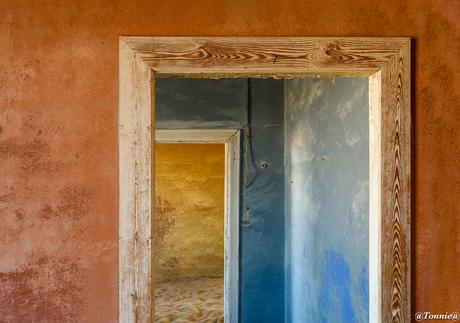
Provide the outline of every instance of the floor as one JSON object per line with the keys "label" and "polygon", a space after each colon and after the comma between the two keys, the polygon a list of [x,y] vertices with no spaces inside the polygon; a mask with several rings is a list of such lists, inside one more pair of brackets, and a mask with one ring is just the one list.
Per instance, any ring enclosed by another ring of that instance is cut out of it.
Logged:
{"label": "floor", "polygon": [[155,283],[155,322],[162,323],[186,323],[190,322],[215,323],[220,323],[224,322],[223,316],[224,312],[224,281],[223,277],[187,277],[167,280]]}

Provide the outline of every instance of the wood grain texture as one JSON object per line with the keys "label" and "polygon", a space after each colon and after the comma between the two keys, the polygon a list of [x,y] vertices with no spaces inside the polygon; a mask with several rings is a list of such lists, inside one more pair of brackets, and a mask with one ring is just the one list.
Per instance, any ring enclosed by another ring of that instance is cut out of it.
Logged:
{"label": "wood grain texture", "polygon": [[407,40],[407,38],[361,38],[333,37],[327,38],[307,37],[134,37],[121,37],[143,60],[154,72],[156,77],[166,76],[170,77],[205,73],[217,76],[234,76],[252,74],[283,76],[314,76],[335,75],[366,76],[376,72],[394,56]]}
{"label": "wood grain texture", "polygon": [[382,233],[382,266],[381,270],[382,278],[382,322],[410,322],[410,204],[410,88],[410,43],[408,42],[382,69],[382,137],[381,141],[382,149]]}
{"label": "wood grain texture", "polygon": [[151,160],[151,120],[152,102],[151,71],[133,51],[121,41],[120,46],[120,64],[119,68],[120,78],[119,119],[119,165],[120,169],[119,240],[119,316],[120,322],[150,322],[152,305],[151,290],[151,213],[152,209]]}
{"label": "wood grain texture", "polygon": [[150,244],[152,221],[151,208],[151,179],[153,175],[151,149],[151,112],[154,107],[152,83],[154,77],[284,77],[307,76],[323,77],[334,76],[370,76],[370,155],[375,157],[370,161],[370,253],[370,317],[373,322],[411,322],[410,287],[410,228],[411,224],[410,213],[410,141],[410,38],[336,38],[286,37],[120,37],[120,268],[120,322],[147,322],[153,318],[153,303],[151,289],[151,272],[152,258]]}

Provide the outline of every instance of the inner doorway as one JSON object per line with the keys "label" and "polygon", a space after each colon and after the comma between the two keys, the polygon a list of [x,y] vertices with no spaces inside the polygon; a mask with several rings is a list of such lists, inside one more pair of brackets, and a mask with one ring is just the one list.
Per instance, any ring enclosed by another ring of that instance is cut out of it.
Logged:
{"label": "inner doorway", "polygon": [[156,130],[155,187],[156,191],[155,212],[156,224],[154,236],[155,256],[155,322],[167,322],[185,319],[189,321],[203,321],[230,322],[236,318],[238,314],[238,238],[239,175],[240,157],[240,131],[228,129],[185,130]]}
{"label": "inner doorway", "polygon": [[155,322],[167,322],[189,318],[197,321],[208,320],[223,322],[224,310],[224,237],[225,143],[161,143],[156,145],[155,164],[155,254]]}

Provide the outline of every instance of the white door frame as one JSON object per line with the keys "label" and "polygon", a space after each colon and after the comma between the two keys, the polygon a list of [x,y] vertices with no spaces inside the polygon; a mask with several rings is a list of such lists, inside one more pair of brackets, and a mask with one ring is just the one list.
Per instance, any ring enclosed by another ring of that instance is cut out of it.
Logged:
{"label": "white door frame", "polygon": [[119,44],[119,275],[119,322],[154,322],[153,271],[151,240],[154,223],[152,208],[154,204],[152,187],[154,170],[152,161],[154,157],[155,79],[163,77],[195,77],[199,78],[240,77],[333,77],[348,76],[369,77],[370,110],[369,115],[370,194],[369,271],[369,298],[370,321],[378,323],[411,321],[411,117],[411,39],[407,37],[120,37]]}
{"label": "white door frame", "polygon": [[224,216],[224,321],[232,323],[238,321],[238,307],[239,265],[239,186],[240,182],[239,178],[240,174],[240,130],[231,129],[193,130],[171,130],[155,130],[155,143],[225,143],[225,199]]}

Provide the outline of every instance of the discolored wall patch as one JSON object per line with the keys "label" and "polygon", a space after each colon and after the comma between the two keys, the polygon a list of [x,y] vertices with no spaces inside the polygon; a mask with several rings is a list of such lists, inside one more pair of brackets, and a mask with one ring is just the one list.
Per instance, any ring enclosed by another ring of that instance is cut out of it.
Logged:
{"label": "discolored wall patch", "polygon": [[44,256],[22,268],[8,273],[0,273],[0,308],[0,315],[2,322],[54,322],[87,321],[86,313],[88,309],[88,301],[86,297],[88,291],[89,269],[82,268],[78,262],[73,261],[71,257],[56,257]]}
{"label": "discolored wall patch", "polygon": [[174,216],[176,215],[172,212],[176,209],[172,207],[168,200],[162,198],[159,194],[159,192],[156,192],[155,201],[155,233],[154,238],[155,248],[158,248],[163,240],[166,234],[170,229],[174,227],[175,220]]}

